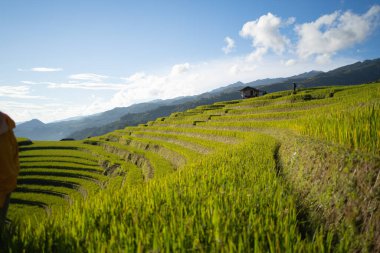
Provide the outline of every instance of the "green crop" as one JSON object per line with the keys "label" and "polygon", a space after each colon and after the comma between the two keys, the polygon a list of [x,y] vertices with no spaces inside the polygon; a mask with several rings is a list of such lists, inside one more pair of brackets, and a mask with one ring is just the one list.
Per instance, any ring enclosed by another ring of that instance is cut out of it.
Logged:
{"label": "green crop", "polygon": [[[324,87],[299,90],[296,95],[289,91],[279,92],[252,99],[221,102],[196,108],[133,127],[129,127],[83,141],[65,142],[36,142],[30,145],[25,139],[20,147],[21,171],[19,189],[12,195],[16,201],[11,206],[13,224],[5,235],[8,243],[3,248],[15,252],[280,252],[365,252],[380,249],[380,226],[376,222],[380,217],[378,194],[378,177],[380,141],[380,84]],[[33,201],[35,205],[28,207],[27,200]]]}
{"label": "green crop", "polygon": [[[57,214],[56,219],[48,219],[36,229],[30,226],[24,226],[15,232],[17,236],[12,241],[12,245],[17,249],[39,250],[61,252],[70,252],[87,251],[92,252],[125,251],[164,251],[168,252],[193,250],[200,251],[275,251],[279,252],[288,250],[292,252],[317,251],[327,250],[331,246],[329,241],[324,242],[322,233],[318,232],[314,238],[303,239],[297,227],[297,213],[294,200],[282,185],[281,181],[276,175],[274,155],[277,145],[274,139],[263,135],[252,135],[245,143],[233,149],[218,153],[188,166],[179,172],[163,178],[154,179],[145,184],[131,186],[127,185],[118,191],[111,194],[106,190],[84,202],[77,203],[69,212]],[[49,240],[45,240],[45,234],[49,232]]]}

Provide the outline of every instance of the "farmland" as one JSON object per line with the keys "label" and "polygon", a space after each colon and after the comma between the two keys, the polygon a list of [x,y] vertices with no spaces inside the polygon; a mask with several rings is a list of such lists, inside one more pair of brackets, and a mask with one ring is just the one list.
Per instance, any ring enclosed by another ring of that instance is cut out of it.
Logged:
{"label": "farmland", "polygon": [[353,86],[337,86],[303,89],[294,94],[290,91],[272,93],[257,98],[222,102],[198,107],[139,125],[80,141],[45,142],[20,140],[20,173],[17,191],[12,195],[9,218],[13,221],[4,237],[3,248],[18,252],[179,252],[191,251],[212,252],[362,252],[380,251],[380,83]]}

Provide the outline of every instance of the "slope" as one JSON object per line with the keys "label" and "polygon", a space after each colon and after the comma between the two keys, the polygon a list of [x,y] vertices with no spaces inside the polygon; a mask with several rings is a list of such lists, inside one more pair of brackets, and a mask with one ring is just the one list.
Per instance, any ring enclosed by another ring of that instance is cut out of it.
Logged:
{"label": "slope", "polygon": [[14,251],[40,252],[42,248],[47,251],[62,252],[186,251],[190,250],[228,252],[234,251],[307,252],[337,251],[342,252],[363,250],[376,252],[379,248],[380,229],[377,222],[380,216],[378,198],[380,141],[379,110],[380,84],[354,86],[317,88],[300,90],[295,94],[289,91],[280,92],[253,99],[222,102],[172,114],[134,127],[129,127],[83,141],[81,145],[87,145],[135,164],[136,168],[127,172],[121,186],[107,188],[83,201],[75,202],[68,211],[52,215],[35,227],[17,225],[13,228],[9,247]]}

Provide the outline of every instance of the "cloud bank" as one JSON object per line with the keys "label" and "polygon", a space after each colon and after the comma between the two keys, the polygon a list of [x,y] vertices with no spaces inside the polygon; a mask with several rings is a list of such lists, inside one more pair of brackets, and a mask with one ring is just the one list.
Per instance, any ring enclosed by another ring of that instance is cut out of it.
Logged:
{"label": "cloud bank", "polygon": [[[247,22],[244,24],[240,32],[240,37],[251,39],[254,50],[247,57],[247,61],[260,61],[264,56],[271,52],[280,55],[288,52],[290,55],[295,47],[296,55],[292,56],[302,60],[311,58],[315,59],[317,63],[325,63],[329,61],[331,57],[340,51],[354,46],[366,40],[378,26],[380,14],[380,5],[374,5],[365,13],[361,15],[348,11],[336,11],[330,14],[323,15],[314,21],[294,25],[294,30],[297,36],[295,42],[291,43],[291,39],[280,31],[280,30],[295,24],[295,18],[291,17],[287,19],[283,19],[271,13],[262,16],[255,20]],[[288,66],[296,62],[294,61],[289,61]]]}
{"label": "cloud bank", "polygon": [[27,99],[44,98],[41,96],[34,96],[30,95],[30,87],[25,85],[21,86],[0,86],[0,97],[13,98],[23,99]]}
{"label": "cloud bank", "polygon": [[361,15],[356,14],[349,11],[342,13],[338,11],[327,15],[322,16],[313,22],[301,24],[296,26],[295,29],[299,38],[296,48],[298,56],[302,58],[307,58],[312,56],[316,56],[317,60],[321,62],[325,62],[333,55],[342,50],[364,41],[378,24],[380,9],[380,5],[375,5],[368,10],[365,14]]}

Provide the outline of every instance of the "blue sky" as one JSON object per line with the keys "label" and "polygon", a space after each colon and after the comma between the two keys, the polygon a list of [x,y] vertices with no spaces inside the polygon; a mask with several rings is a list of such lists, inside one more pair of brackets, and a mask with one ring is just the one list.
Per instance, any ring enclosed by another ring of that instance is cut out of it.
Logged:
{"label": "blue sky", "polygon": [[164,99],[186,95],[194,95],[239,81],[248,82],[259,78],[288,76],[312,70],[328,70],[361,60],[380,58],[380,1],[335,0],[307,1],[290,0],[210,1],[165,1],[67,0],[63,1],[41,0],[0,0],[0,110],[9,114],[18,122],[38,118],[46,122],[95,113],[121,106],[158,99]]}

